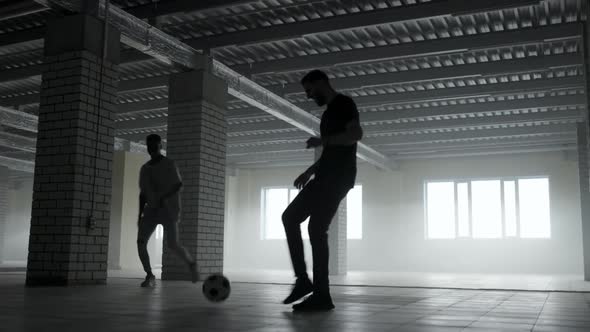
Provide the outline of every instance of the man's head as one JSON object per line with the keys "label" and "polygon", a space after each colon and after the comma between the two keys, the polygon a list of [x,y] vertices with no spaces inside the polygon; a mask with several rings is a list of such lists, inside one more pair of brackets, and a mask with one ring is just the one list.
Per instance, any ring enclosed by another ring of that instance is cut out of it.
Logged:
{"label": "man's head", "polygon": [[313,99],[319,107],[327,104],[329,96],[335,92],[330,85],[328,76],[324,72],[320,70],[313,70],[305,75],[301,80],[302,85],[308,98]]}
{"label": "man's head", "polygon": [[159,155],[162,147],[161,142],[161,138],[159,135],[155,134],[151,134],[146,137],[146,139],[147,149],[149,154],[153,157]]}

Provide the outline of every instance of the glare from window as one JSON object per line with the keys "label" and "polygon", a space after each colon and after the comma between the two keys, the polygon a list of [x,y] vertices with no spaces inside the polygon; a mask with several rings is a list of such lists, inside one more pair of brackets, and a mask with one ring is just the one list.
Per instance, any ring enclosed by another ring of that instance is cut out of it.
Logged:
{"label": "glare from window", "polygon": [[450,239],[461,237],[488,239],[517,237],[524,238],[551,238],[549,178],[536,177],[534,178],[488,179],[464,181],[434,181],[426,183],[426,236],[430,239]]}
{"label": "glare from window", "polygon": [[454,182],[432,182],[427,184],[427,217],[428,223],[427,227],[428,235],[427,233],[428,238],[437,239],[453,238],[456,236],[455,231],[455,215],[454,192]]}
{"label": "glare from window", "polygon": [[469,213],[469,202],[468,187],[468,183],[457,183],[457,204],[458,212],[457,210],[458,218],[458,237],[466,237],[470,236]]}
{"label": "glare from window", "polygon": [[285,188],[270,188],[266,190],[264,197],[265,200],[264,205],[265,235],[265,239],[280,239],[285,238],[284,228],[282,222],[282,215],[288,203],[288,190]]}
{"label": "glare from window", "polygon": [[504,181],[504,200],[505,226],[505,230],[506,236],[511,237],[517,236],[517,230],[516,207],[516,192],[515,181]]}
{"label": "glare from window", "polygon": [[[264,188],[262,195],[262,207],[263,239],[285,239],[286,236],[282,222],[282,214],[289,204],[295,199],[299,192],[299,189],[281,188]],[[347,237],[350,239],[362,239],[362,186],[358,185],[349,191],[347,198]],[[309,221],[309,217],[301,225],[301,229],[302,239],[309,239],[308,227]]]}
{"label": "glare from window", "polygon": [[550,226],[549,193],[549,183],[547,178],[537,179],[518,179],[519,193],[520,235],[524,238],[550,238]]}
{"label": "glare from window", "polygon": [[500,191],[501,185],[499,180],[486,180],[482,181],[471,181],[472,192],[473,226],[473,238],[498,238],[502,237],[502,212]]}

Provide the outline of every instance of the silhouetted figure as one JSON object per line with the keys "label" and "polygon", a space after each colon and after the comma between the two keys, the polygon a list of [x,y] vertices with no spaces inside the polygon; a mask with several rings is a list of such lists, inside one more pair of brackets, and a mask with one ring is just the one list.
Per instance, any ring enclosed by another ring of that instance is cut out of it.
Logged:
{"label": "silhouetted figure", "polygon": [[163,226],[167,245],[172,250],[188,264],[192,275],[192,283],[198,281],[198,273],[195,259],[190,255],[186,249],[179,244],[178,237],[178,226],[180,211],[180,190],[182,186],[181,178],[174,162],[161,154],[161,139],[159,135],[151,134],[146,139],[148,153],[152,158],[141,167],[139,183],[140,187],[137,245],[140,259],[147,276],[141,284],[142,287],[155,287],[155,277],[152,272],[147,247],[148,241],[159,223]]}
{"label": "silhouetted figure", "polygon": [[[338,93],[331,87],[327,76],[323,71],[315,70],[305,75],[301,81],[308,98],[314,99],[318,106],[328,105],[321,118],[320,131],[321,137],[311,137],[307,142],[307,148],[323,147],[321,157],[308,169],[295,180],[294,185],[301,190],[284,212],[282,217],[294,271],[297,279],[291,294],[282,302],[289,304],[312,292],[313,294],[292,308],[297,311],[332,310],[334,306],[329,292],[328,263],[329,259],[328,236],[328,229],[341,201],[354,186],[357,171],[356,164],[357,141],[361,139],[363,134],[359,120],[359,114],[355,104],[351,98]],[[309,278],[306,270],[300,224],[310,216],[308,228],[313,260],[313,284]],[[309,181],[312,174],[315,178]]]}

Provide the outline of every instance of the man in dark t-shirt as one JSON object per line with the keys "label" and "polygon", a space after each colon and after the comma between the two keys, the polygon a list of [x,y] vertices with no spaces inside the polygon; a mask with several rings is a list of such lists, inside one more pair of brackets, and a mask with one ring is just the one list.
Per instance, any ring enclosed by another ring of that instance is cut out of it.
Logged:
{"label": "man in dark t-shirt", "polygon": [[[300,303],[294,305],[293,310],[300,311],[332,310],[334,306],[329,292],[328,263],[329,258],[328,237],[328,229],[341,201],[354,185],[357,171],[356,164],[357,143],[363,135],[359,120],[359,114],[355,104],[351,98],[338,93],[331,86],[327,76],[323,71],[315,70],[308,73],[301,81],[307,96],[315,101],[318,106],[328,105],[321,118],[320,129],[320,137],[311,137],[307,142],[307,148],[323,148],[321,157],[308,169],[295,180],[294,186],[302,190],[284,212],[282,218],[285,230],[296,281],[291,294],[282,302],[288,304],[296,301],[310,293],[314,293]],[[310,216],[308,231],[312,248],[313,268],[313,284],[308,277],[304,256],[300,224]],[[313,174],[315,179],[309,181]]]}

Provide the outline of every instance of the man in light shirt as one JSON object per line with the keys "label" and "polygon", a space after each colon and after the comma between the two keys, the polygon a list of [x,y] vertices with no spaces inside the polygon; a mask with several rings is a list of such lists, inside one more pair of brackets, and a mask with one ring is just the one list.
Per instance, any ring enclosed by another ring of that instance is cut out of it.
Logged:
{"label": "man in light shirt", "polygon": [[138,222],[138,236],[137,241],[139,256],[144,269],[147,274],[145,280],[141,283],[141,287],[155,287],[155,277],[152,272],[147,248],[147,244],[158,224],[163,225],[167,246],[186,262],[192,275],[192,282],[195,283],[199,278],[197,270],[196,261],[178,241],[178,226],[180,211],[180,190],[182,186],[182,181],[174,161],[161,154],[162,145],[160,135],[152,134],[146,137],[147,149],[152,158],[141,167],[139,183],[140,187],[140,198]]}

